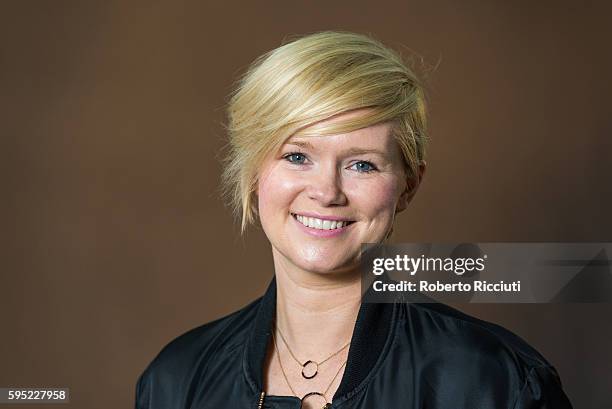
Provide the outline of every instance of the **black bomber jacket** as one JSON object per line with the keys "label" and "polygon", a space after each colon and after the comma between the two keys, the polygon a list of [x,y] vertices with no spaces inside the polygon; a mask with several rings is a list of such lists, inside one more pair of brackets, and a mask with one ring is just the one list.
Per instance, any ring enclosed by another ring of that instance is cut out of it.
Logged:
{"label": "black bomber jacket", "polygon": [[[332,401],[331,408],[356,409],[568,409],[571,405],[563,391],[556,371],[539,353],[518,337],[502,327],[471,317],[442,304],[398,301],[384,304],[362,303],[357,317],[344,374]],[[273,278],[264,296],[238,311],[189,331],[169,343],[150,364],[137,380],[135,409],[300,409],[300,401],[297,397],[265,395],[263,388],[263,367],[276,307],[276,282]]]}

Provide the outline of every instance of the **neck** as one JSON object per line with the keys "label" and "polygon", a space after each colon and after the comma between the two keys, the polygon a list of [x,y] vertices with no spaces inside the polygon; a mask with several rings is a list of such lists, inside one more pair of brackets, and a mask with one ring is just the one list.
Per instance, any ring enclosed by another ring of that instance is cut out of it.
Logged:
{"label": "neck", "polygon": [[321,274],[287,269],[275,262],[275,270],[277,285],[276,320],[278,326],[286,337],[289,344],[300,359],[319,359],[350,341],[361,302],[361,283],[360,276],[357,272],[337,274]]}

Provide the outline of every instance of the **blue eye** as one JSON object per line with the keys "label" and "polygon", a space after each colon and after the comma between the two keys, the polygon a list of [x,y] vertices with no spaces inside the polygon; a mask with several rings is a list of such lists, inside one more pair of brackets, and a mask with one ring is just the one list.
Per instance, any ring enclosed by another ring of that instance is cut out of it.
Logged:
{"label": "blue eye", "polygon": [[352,166],[357,166],[357,168],[358,172],[363,173],[369,173],[377,169],[376,168],[372,163],[371,163],[367,161],[360,161],[356,163]]}
{"label": "blue eye", "polygon": [[291,163],[298,164],[302,164],[305,159],[305,155],[301,153],[297,152],[293,152],[287,154],[283,156],[283,158]]}

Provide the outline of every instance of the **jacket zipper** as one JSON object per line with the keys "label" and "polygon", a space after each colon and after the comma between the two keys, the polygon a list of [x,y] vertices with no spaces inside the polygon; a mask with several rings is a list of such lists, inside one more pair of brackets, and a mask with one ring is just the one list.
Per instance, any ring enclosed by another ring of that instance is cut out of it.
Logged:
{"label": "jacket zipper", "polygon": [[263,404],[265,395],[265,391],[262,391],[259,398],[258,409],[262,409],[263,408]]}
{"label": "jacket zipper", "polygon": [[[265,395],[265,391],[262,391],[259,398],[259,401],[257,409],[262,409]],[[328,409],[332,407],[332,405],[331,403],[327,403],[324,407],[323,409]]]}

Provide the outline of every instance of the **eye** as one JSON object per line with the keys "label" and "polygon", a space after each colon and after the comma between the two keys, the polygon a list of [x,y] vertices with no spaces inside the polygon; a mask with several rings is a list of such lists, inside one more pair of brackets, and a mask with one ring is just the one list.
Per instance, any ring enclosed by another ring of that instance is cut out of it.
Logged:
{"label": "eye", "polygon": [[307,157],[303,154],[299,152],[292,152],[283,156],[283,160],[284,159],[291,163],[296,164],[303,164],[303,162],[306,158]]}
{"label": "eye", "polygon": [[369,173],[374,171],[378,169],[371,162],[365,161],[360,161],[355,163],[355,164],[351,167],[356,166],[356,170],[361,173]]}

